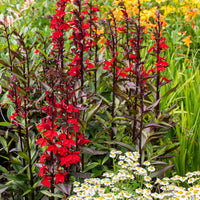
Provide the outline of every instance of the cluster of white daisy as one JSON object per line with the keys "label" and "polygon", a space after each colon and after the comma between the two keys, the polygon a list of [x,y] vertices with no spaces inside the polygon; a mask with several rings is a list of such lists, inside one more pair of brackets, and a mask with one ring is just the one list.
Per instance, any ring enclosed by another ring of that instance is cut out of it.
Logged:
{"label": "cluster of white daisy", "polygon": [[[138,160],[140,156],[138,152],[126,152],[123,156],[121,151],[112,150],[110,153],[110,157],[113,158],[114,164],[114,171],[105,172],[102,179],[96,178],[85,179],[83,183],[78,182],[74,182],[73,187],[73,191],[74,195],[69,198],[69,200],[119,200],[117,199],[126,200],[151,200],[155,199],[182,200],[193,200],[200,199],[200,171],[187,173],[185,177],[182,177],[177,175],[170,178],[166,177],[162,179],[157,178],[157,181],[152,181],[151,174],[156,170],[154,166],[151,166],[151,162],[145,161],[142,168],[139,164]],[[181,187],[182,184],[185,187]]]}

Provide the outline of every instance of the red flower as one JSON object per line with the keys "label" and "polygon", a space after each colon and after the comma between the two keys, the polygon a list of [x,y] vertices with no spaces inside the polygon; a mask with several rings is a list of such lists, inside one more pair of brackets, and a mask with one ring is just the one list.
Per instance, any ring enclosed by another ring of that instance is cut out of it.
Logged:
{"label": "red flower", "polygon": [[86,59],[86,61],[87,67],[91,69],[94,68],[94,65],[89,63],[89,59]]}
{"label": "red flower", "polygon": [[84,134],[83,136],[81,132],[80,134],[77,134],[78,139],[77,144],[80,146],[84,146],[85,144],[90,142],[90,140],[89,139],[85,139],[84,136]]}
{"label": "red flower", "polygon": [[67,165],[65,166],[68,167],[72,164],[77,164],[75,163],[81,162],[80,157],[78,154],[81,152],[77,151],[75,152],[74,152],[64,157],[62,157],[60,158],[61,162],[61,166],[63,165]]}
{"label": "red flower", "polygon": [[49,180],[53,179],[51,178],[53,177],[49,177],[45,175],[43,178],[43,181],[41,182],[43,185],[44,186],[50,187],[50,185],[51,185]]}
{"label": "red flower", "polygon": [[37,48],[36,51],[33,53],[39,53],[40,52]]}
{"label": "red flower", "polygon": [[113,64],[109,61],[107,61],[103,62],[107,65],[103,66],[104,71],[105,70],[109,70],[110,71],[112,70],[108,67],[112,65]]}
{"label": "red flower", "polygon": [[37,143],[41,144],[40,145],[40,147],[47,146],[47,139],[45,138],[39,138],[37,141]]}
{"label": "red flower", "polygon": [[16,113],[14,111],[10,117],[10,119],[14,119],[19,115]]}
{"label": "red flower", "polygon": [[66,16],[65,15],[65,11],[63,10],[54,9],[57,11],[55,16],[60,17]]}
{"label": "red flower", "polygon": [[119,70],[117,73],[117,77],[122,76],[124,78],[128,75],[124,72],[121,71],[123,70]]}
{"label": "red flower", "polygon": [[67,148],[71,148],[72,145],[76,145],[76,143],[73,139],[74,134],[71,135],[71,138],[68,131],[68,139],[64,139],[63,141],[63,145],[69,147]]}
{"label": "red flower", "polygon": [[60,182],[63,183],[65,179],[65,175],[69,174],[68,173],[68,172],[63,173],[59,172],[60,173],[55,174],[55,180],[56,178],[55,183],[56,184]]}
{"label": "red flower", "polygon": [[48,172],[48,170],[45,165],[40,168],[39,177],[43,176],[47,173],[45,172]]}
{"label": "red flower", "polygon": [[56,131],[52,129],[48,130],[43,133],[44,136],[48,138],[52,141],[54,137],[57,137],[58,135]]}
{"label": "red flower", "polygon": [[43,154],[40,158],[40,163],[44,163],[44,159],[47,158],[45,159],[50,160],[50,155],[48,154]]}
{"label": "red flower", "polygon": [[148,53],[150,53],[153,49],[155,53],[156,51],[155,44],[148,50]]}
{"label": "red flower", "polygon": [[162,71],[162,72],[167,69],[164,67],[169,65],[168,64],[165,60],[165,57],[159,57],[159,61],[155,64],[157,67],[157,72]]}
{"label": "red flower", "polygon": [[54,153],[55,155],[57,152],[58,148],[54,143],[53,145],[49,145],[46,151],[50,151]]}
{"label": "red flower", "polygon": [[162,83],[164,81],[170,82],[170,80],[169,80],[165,77],[161,75],[162,78],[160,83]]}

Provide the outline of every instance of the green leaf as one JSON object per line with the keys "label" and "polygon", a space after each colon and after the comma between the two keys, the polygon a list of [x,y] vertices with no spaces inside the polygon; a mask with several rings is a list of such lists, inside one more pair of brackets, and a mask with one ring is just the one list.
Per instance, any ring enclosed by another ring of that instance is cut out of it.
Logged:
{"label": "green leaf", "polygon": [[41,190],[41,194],[42,192],[43,194],[48,196],[51,197],[63,198],[63,195],[57,194],[52,193],[46,190]]}
{"label": "green leaf", "polygon": [[177,89],[178,85],[177,83],[177,85],[164,94],[161,99],[162,99],[168,96]]}
{"label": "green leaf", "polygon": [[0,189],[0,194],[1,194],[6,191],[9,187],[5,187]]}
{"label": "green leaf", "polygon": [[33,190],[29,189],[28,190],[24,192],[22,196],[24,196],[32,191]]}
{"label": "green leaf", "polygon": [[0,165],[0,171],[5,172],[3,173],[9,174],[9,171],[7,169]]}
{"label": "green leaf", "polygon": [[26,175],[22,174],[18,175],[20,174],[16,175],[14,174],[10,174],[6,176],[8,179],[16,181],[27,181],[28,179]]}
{"label": "green leaf", "polygon": [[100,151],[94,150],[90,148],[86,147],[80,147],[80,149],[87,153],[94,155],[104,155],[108,152],[106,151]]}
{"label": "green leaf", "polygon": [[95,138],[91,140],[94,141],[96,140],[107,131],[111,128],[109,127],[106,128],[100,132],[96,134]]}
{"label": "green leaf", "polygon": [[95,162],[91,164],[87,167],[85,169],[83,172],[84,173],[94,168],[100,164],[97,162]]}
{"label": "green leaf", "polygon": [[94,105],[85,112],[86,118],[85,116],[85,121],[88,122],[96,112],[97,112],[101,105],[102,101],[101,99],[99,102]]}
{"label": "green leaf", "polygon": [[113,144],[111,143],[117,144],[121,146],[126,148],[131,151],[135,151],[135,148],[132,146],[126,143],[114,140],[110,141],[105,141],[105,143]]}
{"label": "green leaf", "polygon": [[0,126],[5,126],[8,127],[12,125],[8,122],[0,122]]}
{"label": "green leaf", "polygon": [[149,176],[152,178],[157,177],[161,175],[166,172],[166,171],[174,166],[175,165],[170,165],[168,166],[167,166],[163,168],[158,171],[154,172]]}
{"label": "green leaf", "polygon": [[22,174],[29,166],[30,165],[26,165],[25,167],[18,171],[18,174]]}
{"label": "green leaf", "polygon": [[27,154],[23,152],[18,152],[18,155],[22,158],[29,162],[29,158]]}
{"label": "green leaf", "polygon": [[10,115],[11,116],[14,111],[15,113],[15,110],[13,106],[11,105],[10,104],[7,111],[7,115],[8,119],[10,119]]}
{"label": "green leaf", "polygon": [[8,148],[7,141],[2,137],[0,137],[0,142],[2,145],[5,151],[8,153]]}
{"label": "green leaf", "polygon": [[9,161],[9,158],[5,156],[0,155],[0,157],[5,159]]}
{"label": "green leaf", "polygon": [[0,59],[0,63],[7,67],[12,67],[10,65],[3,60]]}
{"label": "green leaf", "polygon": [[110,154],[109,152],[104,158],[102,162],[102,166],[106,161],[107,163],[108,158],[109,160]]}

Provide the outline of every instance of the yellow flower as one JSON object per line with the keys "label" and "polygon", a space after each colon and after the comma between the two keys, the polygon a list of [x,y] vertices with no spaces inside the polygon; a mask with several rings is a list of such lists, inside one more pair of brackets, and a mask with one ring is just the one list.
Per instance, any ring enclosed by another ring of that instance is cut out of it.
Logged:
{"label": "yellow flower", "polygon": [[189,36],[183,39],[182,41],[184,41],[184,45],[187,45],[189,48],[190,44],[191,42],[192,44],[191,38],[190,40],[191,36],[190,34]]}

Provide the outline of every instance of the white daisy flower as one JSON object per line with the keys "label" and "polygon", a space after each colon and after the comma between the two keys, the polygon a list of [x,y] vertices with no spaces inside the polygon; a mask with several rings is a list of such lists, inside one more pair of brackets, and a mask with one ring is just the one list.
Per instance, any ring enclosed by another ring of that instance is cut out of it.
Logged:
{"label": "white daisy flower", "polygon": [[154,172],[155,171],[155,167],[151,166],[150,166],[146,169],[150,172]]}
{"label": "white daisy flower", "polygon": [[151,163],[149,161],[145,161],[143,164],[143,165],[148,166],[150,166]]}

